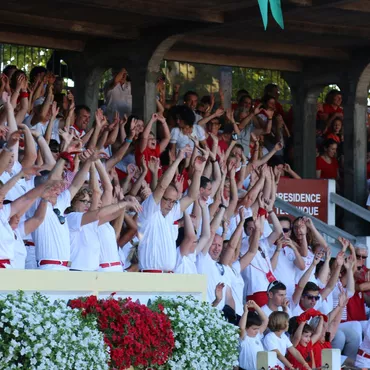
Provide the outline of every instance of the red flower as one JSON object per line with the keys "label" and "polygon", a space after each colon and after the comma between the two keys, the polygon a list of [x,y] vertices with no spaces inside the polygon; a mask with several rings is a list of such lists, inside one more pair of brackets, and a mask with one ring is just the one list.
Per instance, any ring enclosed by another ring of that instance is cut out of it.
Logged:
{"label": "red flower", "polygon": [[104,340],[106,344],[110,349],[110,368],[120,370],[126,369],[131,366],[146,368],[156,365],[162,365],[166,363],[171,356],[174,346],[174,339],[169,318],[163,313],[164,307],[159,307],[160,312],[154,312],[145,306],[138,303],[132,302],[131,298],[125,299],[114,299],[113,294],[107,299],[98,300],[96,296],[85,297],[70,301],[69,306],[82,310],[83,316],[87,318],[92,315],[97,319],[99,330],[104,333]]}

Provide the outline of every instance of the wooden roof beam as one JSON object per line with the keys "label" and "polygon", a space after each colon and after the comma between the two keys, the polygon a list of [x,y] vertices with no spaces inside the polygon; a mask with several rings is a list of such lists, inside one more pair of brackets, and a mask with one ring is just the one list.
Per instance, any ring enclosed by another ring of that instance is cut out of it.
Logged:
{"label": "wooden roof beam", "polygon": [[267,54],[284,55],[292,55],[300,57],[309,57],[326,59],[347,60],[351,59],[349,53],[339,49],[331,48],[325,48],[305,45],[304,47],[300,48],[295,44],[269,43],[253,40],[243,41],[245,40],[230,39],[204,36],[188,37],[185,36],[180,42],[181,43],[206,47],[212,47],[236,50],[247,52],[248,51]]}
{"label": "wooden roof beam", "polygon": [[292,71],[297,72],[302,70],[302,63],[297,60],[276,58],[261,56],[253,56],[231,55],[212,52],[206,52],[183,49],[179,49],[172,49],[165,55],[164,59],[178,61],[193,63],[201,63],[215,65],[223,65],[253,68],[269,69],[285,71]]}
{"label": "wooden roof beam", "polygon": [[139,30],[132,28],[128,30],[124,26],[120,27],[108,24],[99,24],[82,21],[73,21],[57,18],[53,18],[46,16],[39,16],[8,11],[0,10],[0,21],[4,24],[20,26],[28,26],[37,29],[42,29],[48,31],[62,31],[62,32],[101,37],[106,37],[120,39],[135,39],[139,38]]}

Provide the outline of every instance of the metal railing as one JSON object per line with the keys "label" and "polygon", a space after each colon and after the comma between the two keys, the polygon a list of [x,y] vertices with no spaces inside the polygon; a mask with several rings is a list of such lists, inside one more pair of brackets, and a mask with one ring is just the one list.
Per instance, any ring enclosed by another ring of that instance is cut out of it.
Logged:
{"label": "metal railing", "polygon": [[289,214],[295,217],[306,217],[311,218],[316,228],[322,233],[336,240],[340,237],[346,238],[354,244],[357,240],[355,236],[352,235],[335,226],[329,225],[318,219],[304,212],[292,205],[286,202],[279,198],[276,198],[275,207],[280,209]]}
{"label": "metal railing", "polygon": [[330,194],[329,198],[331,202],[350,212],[363,219],[369,222],[370,222],[370,211],[347,199],[335,193],[330,193]]}

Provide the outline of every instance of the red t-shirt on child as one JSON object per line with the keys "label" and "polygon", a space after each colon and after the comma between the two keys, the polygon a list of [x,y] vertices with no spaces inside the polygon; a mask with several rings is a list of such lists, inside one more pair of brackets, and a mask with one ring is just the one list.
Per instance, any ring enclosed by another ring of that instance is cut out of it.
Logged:
{"label": "red t-shirt on child", "polygon": [[[309,365],[311,367],[313,367],[313,363],[312,359],[313,353],[313,347],[312,342],[311,340],[305,348],[303,345],[299,344],[295,347],[300,353],[304,359]],[[292,356],[288,351],[287,357],[288,361],[292,364],[295,369],[304,370],[306,370],[305,369],[301,363],[296,360],[294,356]]]}
{"label": "red t-shirt on child", "polygon": [[322,363],[321,357],[322,355],[322,350],[325,349],[331,349],[332,347],[331,343],[326,341],[325,342],[317,341],[313,346],[313,353],[316,367],[321,367]]}

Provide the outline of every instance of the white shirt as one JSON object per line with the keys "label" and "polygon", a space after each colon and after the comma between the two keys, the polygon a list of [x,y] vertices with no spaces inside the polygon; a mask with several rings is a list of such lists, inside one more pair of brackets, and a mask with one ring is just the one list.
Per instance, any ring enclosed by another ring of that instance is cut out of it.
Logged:
{"label": "white shirt", "polygon": [[81,224],[84,213],[82,212],[73,212],[66,215],[67,220],[70,233],[71,257],[70,256],[71,264],[71,269],[86,271],[96,271],[99,267],[100,243],[97,236],[98,230],[98,221],[93,222],[82,226]]}
{"label": "white shirt", "polygon": [[[286,291],[288,299],[289,299],[293,296],[295,288],[295,276],[297,269],[298,269],[294,263],[296,257],[294,251],[290,247],[286,246],[281,249],[281,250],[278,256],[277,266],[273,272],[276,279],[280,281],[287,287],[287,291]],[[273,245],[269,250],[270,259],[273,256],[276,250],[276,245]]]}
{"label": "white shirt", "polygon": [[[210,220],[209,206],[214,202],[213,198],[209,197],[208,198],[206,202],[206,211],[208,214],[208,219]],[[197,232],[197,238],[199,239],[202,231],[203,219],[201,214],[199,225]],[[190,215],[192,214],[194,206],[194,203],[193,203],[186,209],[186,213]]]}
{"label": "white shirt", "polygon": [[200,126],[196,124],[194,124],[191,135],[184,135],[181,130],[180,128],[176,127],[172,129],[171,134],[171,138],[170,143],[175,144],[176,144],[176,149],[179,150],[183,148],[187,145],[190,145],[192,149],[193,147],[194,149],[194,143],[190,138],[191,136],[196,137],[199,141],[203,141],[206,140],[205,133],[204,129]]}
{"label": "white shirt", "polygon": [[[120,260],[116,238],[115,230],[108,221],[98,227],[98,237],[100,245],[100,264],[104,263],[108,263],[119,262]],[[120,271],[123,271],[122,266],[118,266]]]}
{"label": "white shirt", "polygon": [[[306,257],[302,257],[305,263],[305,269],[303,270],[301,270],[296,267],[295,279],[295,283],[298,284],[301,278],[311,265],[314,259],[314,255],[315,256],[309,248],[308,250],[308,254]],[[309,279],[310,283],[311,282],[317,283],[317,279],[315,277],[315,268],[314,268]]]}
{"label": "white shirt", "polygon": [[[288,349],[289,348],[293,346],[291,342],[284,332],[279,338],[275,333],[271,332],[264,337],[264,338],[263,342],[264,346],[267,351],[279,350],[279,352],[285,357]],[[277,360],[277,365],[281,366],[284,370],[285,366],[281,361]]]}
{"label": "white shirt", "polygon": [[233,263],[232,267],[224,265],[226,278],[228,279],[231,285],[231,289],[233,298],[235,303],[235,310],[236,314],[242,316],[244,311],[243,307],[243,303],[244,299],[243,300],[244,288],[244,281],[241,275],[241,268],[240,263],[241,262],[237,261]]}
{"label": "white shirt", "polygon": [[[361,344],[360,345],[360,349],[369,354],[370,354],[370,321],[368,321],[364,334],[364,338]],[[367,367],[370,366],[370,359],[367,359],[361,356],[357,355],[356,361],[355,365],[358,366],[362,365],[362,368],[365,364]]]}
{"label": "white shirt", "polygon": [[149,270],[151,269],[169,271],[174,271],[177,257],[176,250],[176,242],[174,228],[174,222],[181,218],[182,214],[181,210],[180,203],[175,204],[170,212],[164,217],[161,212],[160,201],[157,205],[152,194],[142,204],[143,209],[138,218],[138,233],[140,242],[138,250],[139,254],[139,266],[141,270]]}
{"label": "white shirt", "polygon": [[177,249],[177,259],[176,266],[174,271],[175,273],[184,274],[197,274],[196,259],[196,252],[190,254],[185,256],[181,255],[180,248],[179,246]]}
{"label": "white shirt", "polygon": [[248,370],[253,369],[257,369],[257,353],[264,351],[264,348],[261,341],[263,337],[259,332],[255,337],[250,337],[246,334],[244,338],[239,340],[239,366],[244,369]]}
{"label": "white shirt", "polygon": [[14,259],[11,263],[12,267],[16,269],[25,269],[25,265],[27,254],[26,246],[25,245],[23,241],[26,235],[25,236],[24,222],[20,222],[18,226],[18,228],[13,231],[14,237]]}
{"label": "white shirt", "polygon": [[[118,247],[118,253],[124,270],[129,268],[131,266],[131,262],[129,258],[132,248],[134,248],[134,244],[131,243],[131,241],[122,246],[123,247]],[[132,241],[134,243],[138,243],[139,241],[139,239],[135,236]]]}
{"label": "white shirt", "polygon": [[14,234],[12,229],[8,221],[9,221],[11,213],[11,204],[3,205],[4,208],[0,209],[0,236],[1,234],[0,241],[0,258],[1,260],[5,259],[14,260],[14,243],[13,245],[14,238]]}
{"label": "white shirt", "polygon": [[269,284],[270,284],[266,276],[267,273],[272,272],[272,268],[270,260],[268,251],[270,247],[267,238],[259,240],[259,245],[265,255],[265,258],[263,258],[261,252],[257,251],[256,255],[248,266],[242,271],[242,274],[245,284],[244,296],[248,296],[258,292],[266,292]]}
{"label": "white shirt", "polygon": [[[70,205],[71,199],[71,195],[69,190],[66,190],[58,196],[56,204],[54,206],[50,203],[48,203],[45,217],[43,223],[32,233],[32,237],[35,243],[36,249],[36,257],[37,261],[45,260],[70,261],[70,237],[68,223],[66,219],[64,224],[61,224],[53,209],[57,209],[60,211],[60,215],[63,216],[65,211]],[[37,208],[40,201],[39,199],[32,207],[33,214]],[[55,265],[49,265],[54,266],[53,269],[67,269],[67,267]],[[46,268],[45,265],[41,268]]]}
{"label": "white shirt", "polygon": [[[261,307],[262,310],[266,315],[268,318],[274,311],[271,310],[267,304],[265,304],[265,305]],[[290,318],[291,316],[292,318],[292,313],[289,307],[288,306],[287,312]],[[277,311],[282,312],[283,312],[283,308],[280,306],[279,306]]]}
{"label": "white shirt", "polygon": [[122,86],[119,82],[113,89],[108,89],[108,84],[112,83],[112,80],[107,83],[105,91],[105,98],[107,106],[107,115],[110,120],[114,117],[115,112],[118,111],[121,118],[125,115],[124,114],[130,115],[132,110],[132,105],[131,82],[125,82]]}
{"label": "white shirt", "polygon": [[225,274],[225,267],[212,259],[208,252],[206,255],[200,253],[197,258],[197,269],[199,274],[203,274],[207,275],[207,300],[211,305],[216,298],[215,291],[216,287],[218,283],[224,283],[225,287],[223,290],[223,296],[221,301],[216,308],[222,310],[225,305],[225,296],[226,284],[230,286],[230,283]]}

